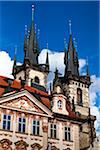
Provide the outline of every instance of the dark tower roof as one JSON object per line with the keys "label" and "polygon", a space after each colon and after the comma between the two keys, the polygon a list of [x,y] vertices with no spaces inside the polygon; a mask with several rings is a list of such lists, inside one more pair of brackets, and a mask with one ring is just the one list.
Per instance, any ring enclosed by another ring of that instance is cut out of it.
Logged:
{"label": "dark tower roof", "polygon": [[34,66],[38,65],[38,61],[39,49],[38,43],[36,35],[36,32],[34,24],[34,7],[32,4],[32,22],[30,31],[30,35],[28,35],[27,39],[25,34],[24,46],[24,50],[25,54],[24,61],[25,63],[29,63],[29,64],[31,67]]}
{"label": "dark tower roof", "polygon": [[68,48],[66,56],[66,61],[65,66],[66,64],[65,69],[65,76],[68,76],[69,74],[69,73],[73,75],[78,76],[79,74],[78,67],[79,69],[78,56],[76,50],[74,46],[73,39],[72,38],[72,34],[70,34],[69,43],[68,44]]}
{"label": "dark tower roof", "polygon": [[16,65],[17,67],[16,61],[16,57],[17,47],[15,47],[15,49],[14,60],[12,72],[12,74],[14,77],[15,79],[16,77]]}

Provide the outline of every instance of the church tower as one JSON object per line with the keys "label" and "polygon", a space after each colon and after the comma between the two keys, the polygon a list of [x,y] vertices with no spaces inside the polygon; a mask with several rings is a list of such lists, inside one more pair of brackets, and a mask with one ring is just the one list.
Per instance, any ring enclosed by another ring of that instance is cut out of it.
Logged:
{"label": "church tower", "polygon": [[[63,103],[67,105],[68,105],[69,102],[74,113],[82,117],[84,116],[90,119],[88,120],[87,118],[87,121],[81,125],[80,126],[80,148],[81,150],[84,146],[88,145],[88,142],[92,143],[95,136],[94,124],[94,120],[91,116],[90,113],[90,109],[89,105],[90,105],[89,91],[89,87],[91,83],[90,78],[89,70],[88,68],[88,64],[85,66],[87,67],[86,71],[86,75],[80,75],[79,70],[79,62],[78,55],[76,49],[74,45],[73,38],[71,31],[71,21],[69,24],[70,28],[70,32],[69,39],[68,48],[67,50],[65,45],[64,55],[64,59],[65,69],[64,76],[61,76],[59,73],[58,69],[56,67],[55,76],[55,77],[53,81],[53,90],[52,94],[54,98],[52,103],[55,104],[56,104],[56,106],[53,106],[53,108],[54,112],[58,112],[59,114],[59,109],[57,109],[57,108],[57,103],[59,108],[59,105],[63,107],[62,104]],[[63,97],[62,100],[63,101],[60,101],[60,97]],[[62,113],[64,114],[64,107]],[[66,97],[64,100],[64,95]],[[65,101],[66,99],[66,103]]]}
{"label": "church tower", "polygon": [[[91,83],[90,78],[89,72],[88,69],[88,64],[87,67],[87,72],[85,76],[80,75],[79,70],[79,62],[78,55],[76,49],[74,45],[73,39],[71,31],[70,31],[68,47],[67,51],[65,46],[64,54],[64,58],[65,70],[64,75],[63,77],[59,76],[58,70],[56,69],[55,73],[55,77],[53,83],[53,89],[54,89],[53,93],[61,93],[68,97],[69,100],[72,104],[72,100],[74,100],[74,102],[76,109],[79,113],[88,115],[89,111],[89,87]],[[71,22],[69,24],[71,27]]]}
{"label": "church tower", "polygon": [[20,80],[25,84],[29,86],[40,86],[38,87],[42,89],[46,88],[47,82],[47,78],[49,71],[49,58],[48,53],[47,51],[47,55],[45,59],[46,63],[44,64],[39,64],[38,59],[40,53],[39,42],[37,36],[36,30],[36,26],[34,22],[34,5],[32,5],[32,21],[30,31],[28,31],[27,26],[26,24],[25,27],[25,31],[24,48],[24,61],[22,65],[20,66],[15,65],[15,60],[14,62],[13,69],[13,73],[12,73],[15,79]]}

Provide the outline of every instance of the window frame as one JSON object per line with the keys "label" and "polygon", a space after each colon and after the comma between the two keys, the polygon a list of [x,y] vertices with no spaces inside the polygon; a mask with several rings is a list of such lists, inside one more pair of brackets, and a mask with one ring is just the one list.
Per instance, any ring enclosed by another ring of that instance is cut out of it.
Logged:
{"label": "window frame", "polygon": [[50,125],[50,138],[57,139],[57,125],[52,123]]}
{"label": "window frame", "polygon": [[35,135],[39,136],[40,134],[40,121],[38,120],[33,120],[32,125],[32,134]]}
{"label": "window frame", "polygon": [[64,129],[64,140],[67,141],[72,141],[72,136],[71,133],[72,135],[71,131],[71,127],[67,126],[65,126]]}
{"label": "window frame", "polygon": [[[9,130],[10,132],[11,128],[11,115],[7,114],[3,114],[3,118],[2,127],[3,130]],[[5,116],[5,117],[4,118],[4,116]],[[9,117],[10,117],[10,118],[9,119]],[[4,122],[5,122],[5,123],[4,124]]]}
{"label": "window frame", "polygon": [[61,109],[62,109],[62,101],[60,100],[58,100],[57,103],[58,108]]}
{"label": "window frame", "polygon": [[[26,131],[26,118],[24,117],[19,117],[18,120],[18,132],[23,133],[27,132]],[[21,122],[20,120],[21,118]],[[24,120],[25,120],[25,121],[24,122]],[[20,131],[20,129],[21,129],[21,130]]]}

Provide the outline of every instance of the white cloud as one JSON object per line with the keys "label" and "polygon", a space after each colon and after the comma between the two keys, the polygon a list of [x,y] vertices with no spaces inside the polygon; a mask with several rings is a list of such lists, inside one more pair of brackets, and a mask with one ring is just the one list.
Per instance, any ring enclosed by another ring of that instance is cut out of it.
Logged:
{"label": "white cloud", "polygon": [[[100,117],[99,117],[100,115],[99,108],[93,105],[96,105],[96,101],[98,97],[98,94],[100,97],[100,78],[95,76],[96,75],[92,75],[91,78],[91,79],[93,82],[93,83],[90,87],[90,96],[91,112],[92,114],[97,116],[97,122],[96,120],[95,125],[98,132],[100,121]],[[54,52],[56,51],[52,52],[51,50],[48,50],[49,55],[50,69],[51,73],[50,71],[48,78],[49,80],[48,84],[53,80],[54,76],[54,72],[56,67],[57,67],[59,71],[63,76],[64,72],[64,67],[65,69],[64,62],[64,52]],[[12,73],[13,60],[11,60],[11,58],[8,53],[4,51],[0,51],[0,75],[6,76],[12,78],[11,72]],[[86,60],[84,59],[79,59],[79,64],[80,68],[79,66],[80,73],[85,74],[84,69],[86,65]],[[39,59],[39,63],[45,63],[47,50],[45,49],[43,49],[40,54]],[[16,64],[21,65],[20,61],[19,63]]]}
{"label": "white cloud", "polygon": [[[12,60],[11,59],[11,58],[8,53],[4,51],[0,51],[0,75],[5,76],[11,78],[13,78],[12,74],[11,76],[12,72],[12,69],[14,61]],[[21,63],[19,62],[16,64],[21,65]]]}
{"label": "white cloud", "polygon": [[[53,79],[54,77],[55,68],[57,67],[59,71],[59,74],[60,72],[63,76],[64,75],[64,71],[65,67],[64,62],[64,52],[59,52],[48,50],[49,55],[49,59],[50,69],[51,73],[50,73],[48,78],[50,83]],[[43,49],[40,54],[39,57],[39,63],[45,63],[46,57],[47,49]],[[84,59],[79,59],[79,70],[82,74],[83,72],[83,70],[86,64],[86,60]]]}
{"label": "white cloud", "polygon": [[100,137],[100,108],[95,106],[91,106],[91,114],[97,117],[96,118],[95,124],[94,124],[97,131],[96,133],[98,137],[99,135]]}

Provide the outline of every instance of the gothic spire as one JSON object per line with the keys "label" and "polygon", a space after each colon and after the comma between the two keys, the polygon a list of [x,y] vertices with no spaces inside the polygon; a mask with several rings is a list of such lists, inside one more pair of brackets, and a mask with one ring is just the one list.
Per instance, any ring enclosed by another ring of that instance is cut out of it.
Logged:
{"label": "gothic spire", "polygon": [[88,59],[87,57],[86,66],[86,75],[89,76],[90,76],[88,63]]}
{"label": "gothic spire", "polygon": [[76,50],[74,46],[72,35],[71,26],[71,21],[69,21],[69,35],[70,33],[69,37],[70,35],[69,39],[68,48],[66,56],[67,55],[66,61],[68,61],[64,64],[66,65],[65,70],[65,76],[68,76],[69,74],[69,73],[73,75],[78,76],[79,75],[78,66],[79,68],[78,60],[78,56]]}
{"label": "gothic spire", "polygon": [[55,76],[54,80],[56,81],[58,78],[58,73],[59,75],[58,70],[56,66],[55,70],[54,74],[55,72]]}
{"label": "gothic spire", "polygon": [[26,33],[25,36],[24,48],[25,56],[24,61],[26,59],[25,63],[27,64],[28,63],[31,67],[38,66],[38,62],[39,48],[37,39],[36,34],[36,25],[34,25],[34,5],[32,5],[32,22],[30,32],[31,33],[26,36]]}
{"label": "gothic spire", "polygon": [[90,74],[89,70],[88,59],[86,61],[86,77],[89,82],[90,80]]}
{"label": "gothic spire", "polygon": [[64,63],[66,66],[67,62],[67,56],[66,43],[66,39],[64,39]]}
{"label": "gothic spire", "polygon": [[49,71],[49,62],[48,49],[48,42],[47,44],[47,49],[46,62],[46,70]]}
{"label": "gothic spire", "polygon": [[14,54],[14,61],[13,65],[12,74],[14,76],[14,80],[16,77],[16,68],[17,64],[16,63],[16,59],[17,47],[15,47]]}

